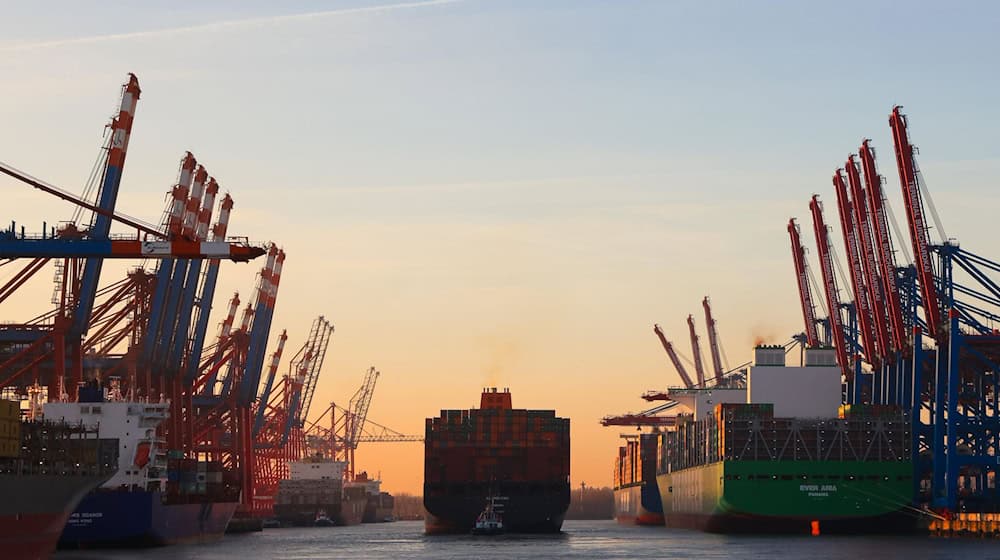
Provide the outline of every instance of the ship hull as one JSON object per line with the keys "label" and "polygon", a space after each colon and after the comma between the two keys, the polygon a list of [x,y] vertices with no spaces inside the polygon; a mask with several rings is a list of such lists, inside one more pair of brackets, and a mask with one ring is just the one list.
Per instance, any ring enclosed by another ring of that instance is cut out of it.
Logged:
{"label": "ship hull", "polygon": [[905,513],[906,498],[912,490],[911,467],[909,462],[815,461],[722,461],[657,475],[666,526],[720,533],[876,533],[902,533],[918,531],[919,527],[912,516]]}
{"label": "ship hull", "polygon": [[99,491],[87,495],[69,518],[59,540],[59,547],[72,548],[159,546],[176,544],[208,542],[221,538],[238,505],[236,502],[215,502],[172,504],[162,504],[161,494],[156,492]]}
{"label": "ship hull", "polygon": [[369,495],[362,522],[365,523],[376,523],[393,521],[394,497],[387,493],[383,492],[378,495]]}
{"label": "ship hull", "polygon": [[360,524],[363,518],[366,503],[362,501],[347,499],[334,503],[299,505],[283,504],[274,506],[275,516],[282,526],[314,526],[318,511],[325,511],[333,526],[348,526]]}
{"label": "ship hull", "polygon": [[4,556],[23,560],[46,559],[55,551],[58,539],[66,520],[69,515],[69,511],[51,514],[0,515],[0,549],[4,550]]}
{"label": "ship hull", "polygon": [[[502,501],[502,515],[505,533],[559,533],[569,505],[569,483],[563,483],[559,489],[550,488],[543,492],[534,494],[505,491],[501,484],[498,495],[507,498]],[[488,497],[485,493],[481,495],[471,492],[463,492],[446,495],[429,494],[426,488],[424,502],[428,515],[425,521],[426,534],[470,533]]]}
{"label": "ship hull", "polygon": [[365,523],[378,523],[390,521],[392,520],[393,512],[392,508],[373,506],[370,504],[366,507],[362,522]]}
{"label": "ship hull", "polygon": [[0,477],[0,493],[4,498],[0,508],[0,550],[4,551],[3,557],[23,559],[48,558],[56,548],[57,542],[69,516],[83,497],[108,477],[64,477],[33,475],[24,476]]}
{"label": "ship hull", "polygon": [[659,526],[664,524],[664,520],[661,499],[655,479],[649,481],[614,489],[615,518],[620,524],[633,525],[648,525]]}
{"label": "ship hull", "polygon": [[339,526],[348,526],[357,525],[361,523],[363,519],[367,501],[365,496],[352,498],[345,497],[342,501],[340,509],[334,517],[335,524]]}

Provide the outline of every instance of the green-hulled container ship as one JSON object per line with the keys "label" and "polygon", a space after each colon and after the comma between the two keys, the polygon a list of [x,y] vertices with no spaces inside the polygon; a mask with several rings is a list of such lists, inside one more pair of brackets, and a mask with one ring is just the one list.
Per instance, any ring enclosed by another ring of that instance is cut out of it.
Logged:
{"label": "green-hulled container ship", "polygon": [[913,493],[910,423],[903,411],[892,406],[842,408],[840,418],[775,418],[773,404],[717,404],[713,413],[701,417],[679,416],[676,430],[660,434],[657,462],[657,477],[666,525],[722,533],[834,533],[909,532],[919,528],[909,504]]}

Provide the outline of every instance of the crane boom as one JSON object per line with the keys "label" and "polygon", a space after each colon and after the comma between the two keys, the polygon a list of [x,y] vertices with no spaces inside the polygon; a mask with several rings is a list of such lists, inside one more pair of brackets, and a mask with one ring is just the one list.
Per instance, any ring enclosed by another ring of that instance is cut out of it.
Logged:
{"label": "crane boom", "polygon": [[696,374],[698,382],[698,386],[704,386],[705,381],[705,377],[698,334],[696,333],[693,316],[689,314],[687,321],[688,324],[695,366]]}
{"label": "crane boom", "polygon": [[838,364],[849,381],[853,379],[853,370],[849,361],[842,319],[840,313],[840,301],[833,266],[832,256],[828,233],[822,214],[822,207],[818,195],[813,195],[809,205],[812,214],[814,228],[829,312],[830,328],[835,347]]}
{"label": "crane boom", "polygon": [[109,259],[141,259],[145,258],[168,259],[224,259],[236,262],[247,262],[264,254],[264,249],[239,242],[155,241],[141,241],[137,239],[97,239],[60,237],[54,238],[25,238],[7,232],[0,232],[0,258],[86,258]]}
{"label": "crane boom", "polygon": [[331,337],[334,332],[334,325],[320,315],[313,323],[310,334],[310,339],[315,341],[314,357],[310,364],[303,387],[301,408],[298,419],[301,425],[307,418],[316,386],[325,358]]}
{"label": "crane boom", "polygon": [[891,357],[891,326],[887,318],[884,285],[876,259],[870,216],[860,177],[859,165],[851,153],[845,165],[851,195],[855,236],[859,244],[859,254],[863,268],[863,278],[868,294],[868,299],[871,305],[872,325],[878,347],[878,356],[881,362]]}
{"label": "crane boom", "polygon": [[0,172],[5,174],[15,179],[82,208],[107,217],[111,220],[117,221],[148,235],[157,238],[167,238],[167,233],[161,231],[154,226],[144,223],[139,220],[116,211],[105,209],[65,190],[55,186],[4,163],[0,161]]}
{"label": "crane boom", "polygon": [[872,311],[862,269],[859,245],[852,217],[852,207],[853,203],[847,191],[847,187],[844,180],[843,170],[839,169],[834,173],[833,180],[838,204],[838,208],[849,268],[856,310],[866,358],[869,364],[878,365],[878,352],[872,322]]}
{"label": "crane boom", "polygon": [[[216,258],[209,261],[201,285],[200,292],[197,299],[197,313],[192,340],[188,369],[185,376],[185,381],[188,385],[197,377],[205,340],[207,333],[209,319],[218,277],[220,261]],[[229,219],[233,205],[233,201],[230,195],[226,194],[220,203],[218,220],[212,229],[213,241],[219,241],[224,239],[228,226]],[[231,310],[232,316],[227,317],[231,327],[235,309]]]}
{"label": "crane boom", "polygon": [[804,321],[808,346],[814,347],[819,345],[816,314],[808,279],[808,267],[800,237],[799,228],[794,218],[790,218],[787,228],[790,236],[793,258]]}
{"label": "crane boom", "polygon": [[[113,215],[117,201],[119,189],[136,107],[141,92],[136,76],[129,73],[127,83],[123,85],[119,110],[117,115],[110,121],[111,133],[102,185],[98,195],[97,207]],[[75,338],[85,334],[89,326],[103,263],[103,258],[90,256],[85,264],[71,330]],[[97,240],[108,240],[110,235],[111,219],[107,213],[94,214],[88,237]]]}
{"label": "crane boom", "polygon": [[927,326],[931,336],[939,340],[947,334],[941,328],[942,312],[939,301],[930,253],[930,245],[928,229],[923,212],[923,208],[917,175],[917,168],[913,158],[914,149],[909,140],[906,117],[901,113],[901,106],[895,106],[889,118],[889,123],[893,133],[897,164],[906,209],[911,240],[917,267],[923,305]]}
{"label": "crane boom", "polygon": [[600,420],[601,426],[649,426],[668,427],[676,425],[676,415],[660,416],[660,413],[669,411],[680,405],[675,401],[671,401],[637,413],[628,413],[617,415],[609,415],[604,417]]}
{"label": "crane boom", "polygon": [[694,384],[675,351],[672,344],[666,338],[660,326],[657,324],[654,325],[654,332],[659,339],[663,347],[683,381],[686,388],[692,388]]}
{"label": "crane boom", "polygon": [[716,383],[721,383],[723,379],[723,367],[721,357],[716,323],[711,313],[709,298],[705,296],[702,302],[709,339],[710,348],[710,352],[713,364],[713,371]]}
{"label": "crane boom", "polygon": [[868,203],[868,210],[871,214],[874,233],[877,239],[878,261],[881,266],[881,274],[894,345],[897,351],[908,353],[908,335],[902,312],[902,307],[897,285],[895,256],[887,219],[881,177],[877,171],[875,155],[869,139],[864,139],[859,150],[859,155],[863,169]]}
{"label": "crane boom", "polygon": [[372,366],[366,374],[365,378],[362,385],[351,399],[349,405],[351,411],[350,422],[347,432],[347,444],[356,447],[357,441],[361,434],[367,418],[368,411],[373,395],[376,382],[380,373]]}

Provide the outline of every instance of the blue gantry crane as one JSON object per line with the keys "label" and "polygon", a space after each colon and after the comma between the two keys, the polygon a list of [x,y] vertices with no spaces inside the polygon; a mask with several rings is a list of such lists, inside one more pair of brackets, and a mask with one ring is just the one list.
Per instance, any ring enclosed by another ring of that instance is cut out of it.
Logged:
{"label": "blue gantry crane", "polygon": [[[842,304],[834,299],[837,295],[832,266],[824,265],[824,280],[831,313],[834,345],[848,381],[845,402],[899,406],[908,411],[912,424],[911,459],[914,465],[914,504],[941,512],[934,524],[956,515],[1000,513],[997,471],[1000,465],[1000,314],[1000,263],[966,249],[945,236],[915,158],[916,149],[910,142],[908,122],[900,107],[894,107],[889,117],[900,184],[905,208],[908,243],[914,263],[897,265],[897,249],[890,234],[888,209],[870,140],[865,139],[858,150],[834,176],[846,252],[851,271],[854,301]],[[831,259],[826,232],[815,196],[812,204],[821,261]],[[931,220],[935,223],[941,242],[931,242]],[[803,283],[802,266],[796,261],[796,272],[801,294]],[[804,312],[807,333],[812,326],[808,312]],[[843,320],[845,310],[856,317]]]}

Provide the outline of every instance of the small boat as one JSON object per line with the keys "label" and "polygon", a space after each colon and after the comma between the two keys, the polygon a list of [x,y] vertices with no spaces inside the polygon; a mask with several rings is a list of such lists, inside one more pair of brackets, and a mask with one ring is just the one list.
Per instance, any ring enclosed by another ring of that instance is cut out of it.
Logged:
{"label": "small boat", "polygon": [[501,514],[496,508],[495,500],[493,496],[489,496],[486,507],[479,515],[472,530],[472,534],[477,535],[498,535],[504,533],[504,527]]}
{"label": "small boat", "polygon": [[327,527],[335,525],[334,521],[329,518],[324,510],[320,509],[317,513],[314,522],[314,526]]}

